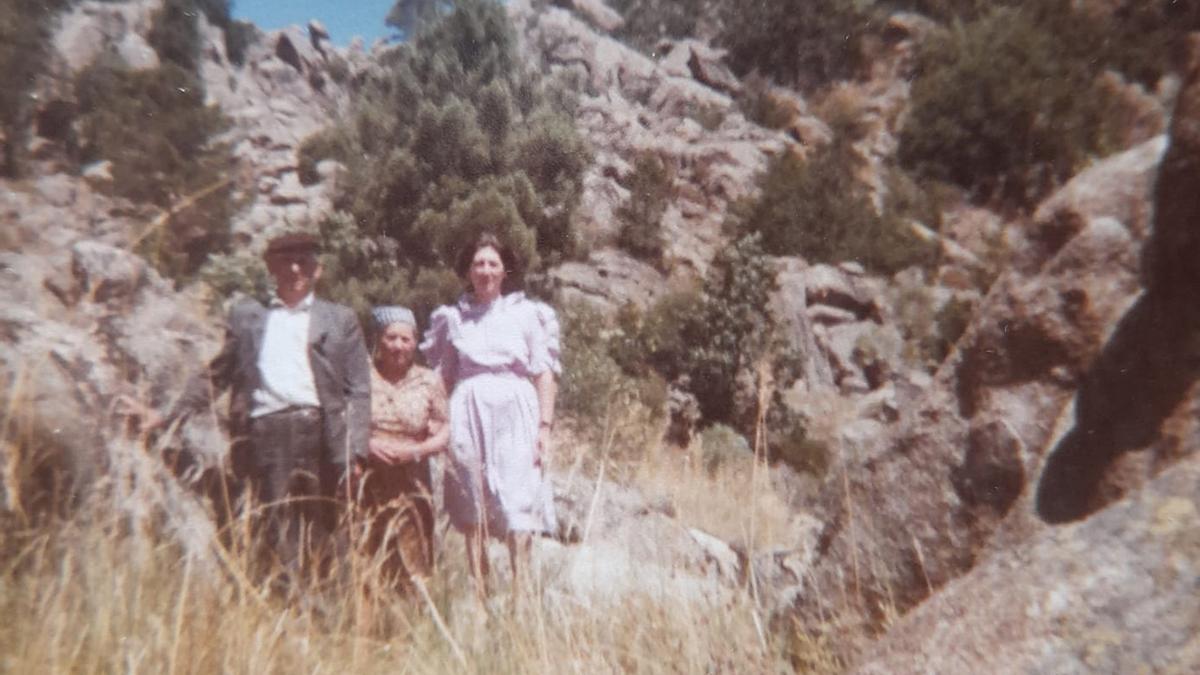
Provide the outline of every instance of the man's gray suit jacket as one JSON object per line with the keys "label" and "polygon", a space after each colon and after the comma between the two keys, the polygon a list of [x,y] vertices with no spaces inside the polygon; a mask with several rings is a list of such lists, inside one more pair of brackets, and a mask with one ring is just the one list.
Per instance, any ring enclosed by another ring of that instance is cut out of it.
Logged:
{"label": "man's gray suit jacket", "polygon": [[[310,309],[308,354],[322,413],[326,461],[345,469],[353,458],[366,457],[370,418],[370,363],[360,326],[354,313],[347,307],[316,298]],[[222,351],[209,363],[206,376],[192,378],[172,413],[172,418],[190,414],[207,406],[224,390],[230,390],[230,430],[233,437],[235,470],[240,463],[237,453],[248,437],[252,393],[259,385],[258,360],[269,310],[255,300],[242,300],[230,310]]]}

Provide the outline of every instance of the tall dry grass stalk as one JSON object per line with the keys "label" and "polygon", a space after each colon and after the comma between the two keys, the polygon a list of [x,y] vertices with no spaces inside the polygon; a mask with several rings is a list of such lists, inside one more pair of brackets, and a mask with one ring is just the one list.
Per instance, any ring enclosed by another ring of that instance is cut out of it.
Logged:
{"label": "tall dry grass stalk", "polygon": [[[352,543],[340,557],[337,573],[328,579],[300,579],[280,592],[279,575],[261,565],[246,517],[236,518],[221,531],[186,532],[180,520],[194,511],[163,506],[172,500],[191,500],[189,508],[206,509],[196,497],[166,489],[173,484],[148,450],[120,437],[105,449],[115,458],[111,475],[68,515],[12,521],[0,558],[0,671],[52,673],[273,673],[277,672],[396,673],[602,673],[785,672],[822,662],[824,646],[810,643],[799,631],[770,628],[750,594],[736,588],[721,600],[628,594],[603,603],[544,588],[538,578],[527,595],[513,597],[501,572],[496,593],[484,606],[475,598],[462,545],[456,536],[441,543],[435,572],[426,584],[402,594],[384,578],[382,555],[368,556]],[[612,474],[630,476],[669,493],[684,522],[721,534],[751,531],[749,508],[761,508],[754,531],[769,542],[785,512],[760,494],[748,505],[731,476],[709,475],[678,451],[652,444],[635,463],[626,458],[630,444],[653,430],[631,428],[635,421],[614,414],[597,466],[571,454],[579,451],[567,445],[558,462],[584,472],[608,465]],[[352,518],[343,529],[354,538],[365,529]],[[130,509],[130,500],[142,500],[144,507]]]}
{"label": "tall dry grass stalk", "polygon": [[[0,632],[0,669],[9,672],[151,672],[155,673],[274,672],[430,673],[777,672],[789,670],[786,636],[764,642],[755,626],[753,602],[742,593],[720,608],[669,597],[626,597],[600,607],[558,593],[536,592],[513,598],[503,588],[483,607],[474,598],[460,546],[445,547],[437,572],[427,585],[403,596],[380,582],[379,562],[353,552],[348,557],[346,578],[310,584],[295,594],[271,594],[266,580],[246,588],[227,573],[207,574],[175,544],[127,530],[121,517],[98,517],[94,516],[55,524],[29,537],[27,545],[7,558],[0,569],[0,611],[7,618]],[[227,564],[251,567],[244,551],[235,550]]]}

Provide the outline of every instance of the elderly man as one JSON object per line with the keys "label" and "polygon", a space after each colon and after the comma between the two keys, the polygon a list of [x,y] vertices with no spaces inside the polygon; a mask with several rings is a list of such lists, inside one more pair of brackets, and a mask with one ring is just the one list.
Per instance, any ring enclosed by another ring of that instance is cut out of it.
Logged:
{"label": "elderly man", "polygon": [[321,274],[318,240],[308,234],[290,234],[270,240],[263,258],[275,284],[275,296],[267,307],[249,299],[238,303],[230,312],[223,349],[209,365],[206,377],[193,378],[168,419],[175,419],[206,407],[218,392],[229,388],[233,469],[248,482],[264,511],[266,536],[278,560],[291,574],[309,568],[309,557],[326,549],[336,518],[336,484],[357,458],[366,457],[370,417],[370,364],[358,321],[350,309],[315,297],[314,287]]}

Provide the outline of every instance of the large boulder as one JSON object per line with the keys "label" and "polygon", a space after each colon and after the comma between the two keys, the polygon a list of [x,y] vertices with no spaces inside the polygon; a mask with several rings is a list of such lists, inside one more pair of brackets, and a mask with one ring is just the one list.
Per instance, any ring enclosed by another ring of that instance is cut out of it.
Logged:
{"label": "large boulder", "polygon": [[[113,490],[112,503],[128,512],[133,523],[154,520],[174,533],[189,552],[207,560],[212,523],[172,473],[171,465],[189,480],[198,480],[224,462],[225,440],[214,416],[199,416],[146,453],[114,403],[122,394],[163,406],[178,389],[180,375],[198,368],[214,353],[220,327],[205,318],[205,302],[194,293],[180,294],[144,260],[130,251],[134,238],[151,220],[155,212],[93,192],[85,180],[74,176],[42,176],[31,186],[0,182],[0,227],[21,243],[19,249],[0,254],[0,328],[0,380],[14,396],[10,401],[14,433],[0,449],[0,464],[4,465],[3,509],[27,513],[77,503],[98,488]],[[162,462],[161,449],[171,450],[172,463]]]}
{"label": "large boulder", "polygon": [[941,673],[1053,673],[1196,672],[1200,667],[1200,654],[1195,637],[1200,626],[1200,493],[1200,458],[1194,456],[1169,470],[1130,498],[1077,524],[1042,532],[1026,543],[997,553],[900,620],[877,645],[873,646],[851,672],[862,674]]}
{"label": "large boulder", "polygon": [[122,57],[131,68],[151,68],[158,65],[158,57],[144,40],[152,25],[154,15],[162,6],[162,0],[134,0],[122,3],[105,2],[98,0],[90,0],[77,4],[62,16],[60,26],[53,39],[54,50],[61,57],[70,71],[78,71],[107,54]]}

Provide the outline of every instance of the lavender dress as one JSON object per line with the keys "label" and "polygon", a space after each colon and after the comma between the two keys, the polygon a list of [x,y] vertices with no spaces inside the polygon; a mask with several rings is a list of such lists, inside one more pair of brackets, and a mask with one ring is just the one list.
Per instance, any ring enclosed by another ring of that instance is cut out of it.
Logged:
{"label": "lavender dress", "polygon": [[511,293],[485,305],[474,304],[465,295],[454,305],[440,306],[431,316],[431,326],[419,347],[431,366],[438,370],[453,388],[449,403],[450,442],[445,479],[445,505],[453,525],[462,532],[484,523],[491,536],[502,536],[510,532],[552,532],[556,524],[550,485],[542,469],[533,462],[540,418],[538,400],[532,377],[549,370],[560,374],[559,327],[553,308],[525,297],[524,293]]}

